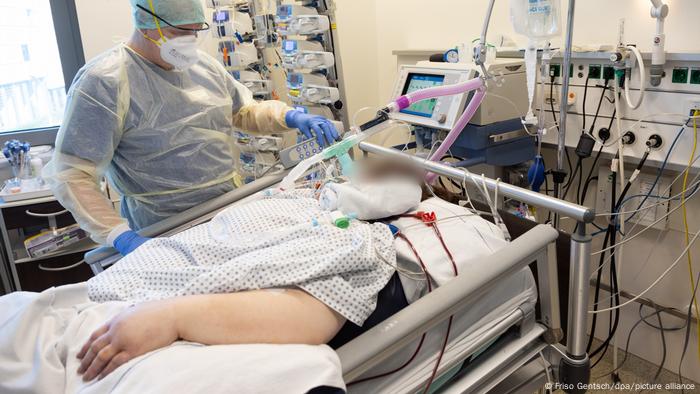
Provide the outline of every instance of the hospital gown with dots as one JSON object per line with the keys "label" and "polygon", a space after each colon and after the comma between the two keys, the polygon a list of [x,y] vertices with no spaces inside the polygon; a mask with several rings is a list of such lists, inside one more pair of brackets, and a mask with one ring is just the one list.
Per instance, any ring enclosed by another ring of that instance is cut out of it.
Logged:
{"label": "hospital gown with dots", "polygon": [[157,238],[149,241],[107,270],[88,281],[89,298],[96,302],[123,301],[135,303],[189,295],[227,293],[261,289],[301,288],[355,324],[361,325],[375,308],[377,295],[393,274],[397,259],[391,232],[385,224],[353,221],[349,228],[342,229],[322,220],[313,221],[327,215],[320,207],[313,191],[307,189],[284,192],[226,209],[209,222],[168,238]]}

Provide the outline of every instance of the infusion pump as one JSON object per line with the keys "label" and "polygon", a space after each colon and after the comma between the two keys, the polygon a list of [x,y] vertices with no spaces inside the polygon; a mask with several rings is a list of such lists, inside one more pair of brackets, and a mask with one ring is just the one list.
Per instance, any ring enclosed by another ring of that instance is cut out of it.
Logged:
{"label": "infusion pump", "polygon": [[[488,82],[488,88],[486,97],[470,123],[477,125],[487,125],[520,117],[528,111],[528,102],[524,61],[520,59],[498,59],[487,66],[487,70],[495,79]],[[398,79],[392,97],[397,97],[421,89],[465,82],[480,75],[479,67],[473,64],[451,63],[439,63],[426,61],[411,65],[404,65],[400,67]],[[470,94],[442,97],[416,103],[396,114],[391,114],[393,118],[412,124],[442,130],[451,130],[463,112]]]}

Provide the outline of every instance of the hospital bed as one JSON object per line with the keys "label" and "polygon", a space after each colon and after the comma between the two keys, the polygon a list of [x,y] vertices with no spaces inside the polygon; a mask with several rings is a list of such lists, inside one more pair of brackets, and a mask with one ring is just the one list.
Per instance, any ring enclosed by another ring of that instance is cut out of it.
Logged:
{"label": "hospital bed", "polygon": [[[586,353],[588,290],[591,238],[586,232],[586,226],[595,216],[593,210],[524,189],[466,173],[452,167],[424,160],[396,150],[362,142],[359,147],[364,153],[404,162],[459,181],[469,177],[504,196],[572,218],[579,223],[578,232],[571,236],[568,314],[566,345],[560,343],[564,337],[560,324],[556,253],[553,246],[560,234],[550,226],[539,225],[526,232],[505,247],[481,261],[481,273],[478,278],[462,275],[397,311],[384,309],[382,291],[374,318],[381,321],[335,350],[341,361],[344,380],[349,383],[348,392],[421,393],[430,379],[445,338],[446,321],[453,315],[452,329],[432,385],[433,392],[448,393],[480,392],[531,393],[550,383],[571,392],[582,392],[590,377],[590,363]],[[223,209],[256,197],[258,193],[277,184],[286,174],[282,173],[264,177],[216,199],[143,230],[144,236],[167,236],[206,222]],[[86,254],[86,261],[96,274],[121,258],[112,248],[102,248]],[[410,357],[412,362],[388,376],[360,384],[350,383],[402,366]],[[534,263],[537,268],[537,286],[528,267]],[[423,334],[427,333],[419,352],[411,358]]]}

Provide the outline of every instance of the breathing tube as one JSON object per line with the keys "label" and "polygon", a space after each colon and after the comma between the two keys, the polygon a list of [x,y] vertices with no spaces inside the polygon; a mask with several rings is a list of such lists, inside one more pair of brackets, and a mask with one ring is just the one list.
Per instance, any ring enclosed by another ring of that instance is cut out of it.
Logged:
{"label": "breathing tube", "polygon": [[[385,109],[388,112],[398,112],[407,108],[419,101],[441,97],[467,93],[472,91],[476,91],[463,113],[447,136],[443,142],[429,158],[430,161],[440,161],[446,152],[447,153],[453,144],[475,114],[485,97],[486,93],[486,87],[484,78],[475,78],[462,83],[431,88],[420,90],[401,96],[389,104]],[[427,177],[427,181],[430,183],[434,181],[437,175],[430,173]]]}

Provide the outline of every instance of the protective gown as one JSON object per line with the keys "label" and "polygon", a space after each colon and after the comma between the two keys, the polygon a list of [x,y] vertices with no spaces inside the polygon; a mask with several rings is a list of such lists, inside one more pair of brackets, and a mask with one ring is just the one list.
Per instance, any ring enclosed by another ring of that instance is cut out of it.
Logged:
{"label": "protective gown", "polygon": [[[119,45],[90,62],[79,71],[69,91],[65,117],[57,137],[54,156],[43,172],[57,199],[72,212],[80,226],[91,234],[95,242],[106,243],[113,230],[127,227],[138,230],[211,199],[233,190],[233,128],[253,133],[267,133],[288,130],[284,116],[291,108],[279,101],[254,102],[250,91],[236,80],[213,58],[203,53],[199,62],[189,70],[180,72],[165,70],[145,59],[125,45]],[[113,209],[111,202],[100,191],[100,181],[104,175],[122,197],[121,216]]]}

